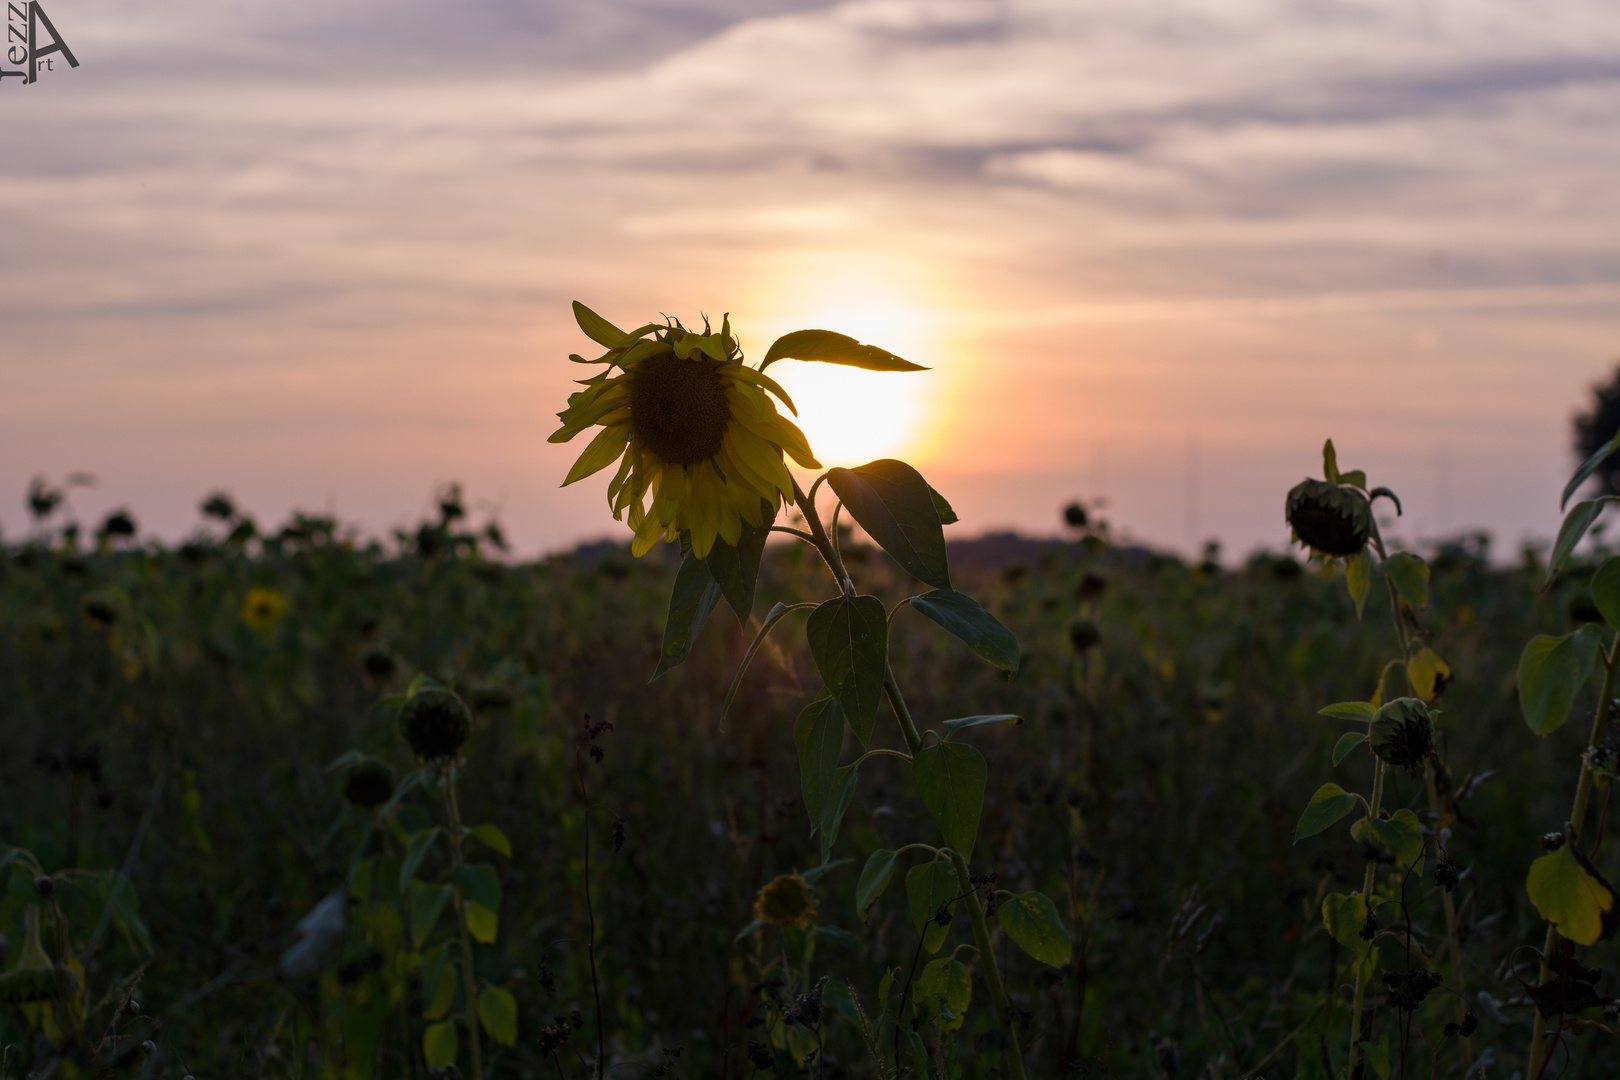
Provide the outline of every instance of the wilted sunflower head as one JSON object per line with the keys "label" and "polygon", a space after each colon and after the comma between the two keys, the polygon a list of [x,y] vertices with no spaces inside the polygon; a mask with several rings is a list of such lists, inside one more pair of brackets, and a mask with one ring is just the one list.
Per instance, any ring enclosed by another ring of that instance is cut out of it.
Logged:
{"label": "wilted sunflower head", "polygon": [[274,626],[284,615],[287,604],[285,597],[270,588],[256,587],[248,591],[241,608],[240,617],[243,623],[256,630],[265,630]]}
{"label": "wilted sunflower head", "polygon": [[1324,555],[1349,557],[1358,554],[1364,549],[1372,532],[1373,518],[1367,497],[1352,487],[1313,479],[1306,479],[1289,491],[1286,503],[1286,517],[1297,541]]}
{"label": "wilted sunflower head", "polygon": [[348,771],[345,779],[344,794],[346,801],[358,807],[369,809],[386,803],[393,793],[396,785],[396,775],[393,768],[385,762],[374,758],[364,757],[354,763]]}
{"label": "wilted sunflower head", "polygon": [[456,754],[470,735],[470,713],[463,701],[453,691],[440,687],[423,687],[412,694],[400,708],[400,731],[419,759],[424,761],[451,757]]}
{"label": "wilted sunflower head", "polygon": [[572,395],[550,442],[567,442],[591,426],[601,428],[568,473],[564,487],[619,462],[607,493],[616,521],[628,513],[634,555],[644,555],[660,537],[670,542],[687,532],[696,556],[706,559],[717,538],[736,545],[744,523],[760,528],[784,501],[793,502],[793,483],[782,458],[785,452],[806,469],[820,468],[799,428],[778,413],[766,390],[796,412],[786,393],[767,374],[746,365],[726,318],[717,333],[706,324],[701,334],[679,324],[649,324],[627,334],[576,302],[573,309],[582,330],[609,350],[593,362],[574,354],[574,362],[607,364],[606,370],[581,382],[586,388]]}
{"label": "wilted sunflower head", "polygon": [[758,894],[754,905],[756,915],[764,924],[782,927],[807,927],[816,913],[813,897],[804,878],[796,874],[779,875],[764,886]]}
{"label": "wilted sunflower head", "polygon": [[1369,740],[1372,751],[1390,766],[1416,770],[1433,750],[1433,722],[1431,712],[1425,703],[1415,698],[1403,697],[1391,700],[1379,709],[1371,722]]}

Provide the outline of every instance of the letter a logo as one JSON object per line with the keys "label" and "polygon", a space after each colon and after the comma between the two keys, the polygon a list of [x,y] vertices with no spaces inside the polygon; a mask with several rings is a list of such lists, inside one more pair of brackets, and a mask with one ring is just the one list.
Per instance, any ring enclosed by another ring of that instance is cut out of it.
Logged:
{"label": "letter a logo", "polygon": [[[78,67],[79,63],[61,37],[37,0],[30,0],[28,26],[28,75],[25,83],[31,84],[37,81],[39,63],[42,58],[60,52],[72,68]],[[41,25],[49,35],[51,44],[41,47],[39,32]]]}

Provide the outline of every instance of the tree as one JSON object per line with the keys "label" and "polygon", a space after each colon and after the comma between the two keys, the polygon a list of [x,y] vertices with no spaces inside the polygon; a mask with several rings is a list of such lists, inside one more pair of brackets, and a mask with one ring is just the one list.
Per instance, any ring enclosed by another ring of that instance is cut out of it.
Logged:
{"label": "tree", "polygon": [[[1579,460],[1584,461],[1620,432],[1620,365],[1615,370],[1606,381],[1593,386],[1591,406],[1588,411],[1577,414],[1573,419],[1574,446]],[[1611,456],[1599,465],[1593,476],[1602,494],[1620,494],[1620,456]]]}

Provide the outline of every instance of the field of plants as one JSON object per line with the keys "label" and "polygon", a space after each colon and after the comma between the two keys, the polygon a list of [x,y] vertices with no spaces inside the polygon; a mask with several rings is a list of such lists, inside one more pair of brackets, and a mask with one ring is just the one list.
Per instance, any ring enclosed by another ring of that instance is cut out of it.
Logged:
{"label": "field of plants", "polygon": [[[899,754],[868,756],[827,857],[811,829],[793,729],[822,680],[793,634],[767,640],[721,721],[724,694],[752,636],[722,604],[682,664],[655,682],[676,561],[604,544],[528,564],[498,559],[499,529],[472,527],[453,491],[437,517],[386,544],[358,539],[333,520],[301,516],[271,531],[215,498],[188,544],[144,543],[118,514],[92,536],[56,523],[47,497],[34,536],[7,544],[0,562],[0,825],[7,990],[0,1020],[8,1076],[428,1077],[472,1074],[499,1076],[1009,1076],[1004,1036],[978,966],[967,898],[947,884],[936,907],[905,845],[933,834]],[[1354,793],[1375,759],[1340,739],[1356,722],[1317,715],[1325,704],[1372,701],[1398,648],[1389,608],[1402,594],[1379,583],[1359,620],[1342,571],[1277,552],[1223,566],[1112,544],[1095,520],[1058,543],[995,537],[949,546],[955,576],[1021,643],[1011,678],[926,620],[901,610],[892,620],[888,656],[920,726],[967,714],[1023,717],[954,731],[989,763],[973,869],[1002,902],[1038,890],[1052,900],[1067,938],[1064,961],[991,921],[992,939],[1028,1075],[1232,1078],[1343,1075],[1359,958],[1381,953],[1383,972],[1440,970],[1446,983],[1405,1008],[1406,984],[1366,978],[1361,1075],[1507,1076],[1525,1067],[1544,921],[1525,893],[1526,869],[1569,815],[1593,699],[1584,691],[1568,725],[1543,738],[1527,728],[1516,689],[1520,651],[1531,638],[1602,622],[1588,589],[1597,560],[1575,560],[1550,590],[1536,554],[1502,570],[1476,537],[1428,551],[1427,602],[1408,619],[1437,659],[1439,816],[1420,771],[1387,769],[1380,825],[1416,815],[1429,850],[1443,840],[1455,888],[1397,861],[1403,838],[1336,826],[1295,842],[1302,812],[1326,780]],[[1613,992],[1600,950],[1564,966],[1544,1075],[1611,1076],[1619,1065],[1601,1009]],[[470,707],[470,733],[454,765],[420,769],[399,723],[412,682],[419,697],[449,686]],[[813,548],[773,543],[763,556],[757,606],[827,593]],[[842,556],[860,592],[892,604],[921,590],[893,559],[843,530]],[[1324,901],[1356,896],[1368,867],[1379,868],[1377,944],[1327,929]],[[900,851],[895,885],[856,910],[871,852]],[[886,706],[870,746],[906,746]],[[42,972],[48,991],[25,993],[20,975]],[[1612,844],[1582,866],[1613,867]]]}

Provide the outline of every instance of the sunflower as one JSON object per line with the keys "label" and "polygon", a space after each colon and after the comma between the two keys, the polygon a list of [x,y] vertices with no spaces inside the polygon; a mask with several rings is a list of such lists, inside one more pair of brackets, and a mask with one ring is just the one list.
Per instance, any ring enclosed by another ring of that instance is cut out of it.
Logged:
{"label": "sunflower", "polygon": [[815,903],[807,882],[798,874],[779,875],[760,889],[755,902],[755,914],[760,921],[768,925],[783,927],[808,927],[816,913]]}
{"label": "sunflower", "polygon": [[275,625],[285,613],[287,602],[284,596],[274,590],[256,586],[247,593],[240,611],[240,617],[243,623],[256,630],[267,630]]}
{"label": "sunflower", "polygon": [[563,424],[548,441],[567,442],[592,425],[601,428],[567,474],[564,487],[619,462],[607,493],[615,520],[629,520],[634,555],[643,556],[657,540],[674,541],[685,532],[697,557],[707,558],[717,539],[737,545],[744,523],[758,529],[770,523],[783,501],[794,502],[793,483],[783,459],[784,452],[806,469],[820,469],[801,430],[777,411],[766,390],[797,414],[785,391],[761,371],[746,365],[726,318],[718,332],[688,330],[676,320],[668,325],[648,324],[627,335],[576,301],[574,311],[582,330],[609,350],[594,362],[573,354],[574,362],[606,364],[607,369],[584,381],[559,416]]}

